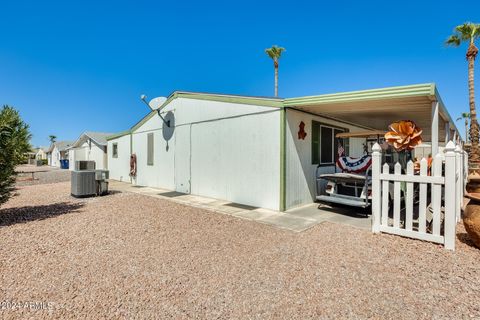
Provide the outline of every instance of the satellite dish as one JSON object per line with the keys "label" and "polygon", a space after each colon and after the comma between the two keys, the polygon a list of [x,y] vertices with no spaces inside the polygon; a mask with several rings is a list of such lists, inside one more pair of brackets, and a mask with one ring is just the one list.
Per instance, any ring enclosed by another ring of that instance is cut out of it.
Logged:
{"label": "satellite dish", "polygon": [[166,97],[157,97],[150,100],[149,105],[152,110],[156,110],[157,109],[163,105],[167,99]]}

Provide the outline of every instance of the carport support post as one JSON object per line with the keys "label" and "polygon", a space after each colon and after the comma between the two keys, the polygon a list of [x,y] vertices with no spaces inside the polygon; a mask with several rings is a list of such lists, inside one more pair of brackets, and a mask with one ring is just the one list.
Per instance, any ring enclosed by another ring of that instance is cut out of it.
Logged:
{"label": "carport support post", "polygon": [[447,120],[445,123],[445,145],[449,142],[447,141],[453,140],[454,142],[454,139],[451,139],[450,124]]}
{"label": "carport support post", "polygon": [[439,105],[438,101],[433,101],[432,104],[431,128],[431,153],[434,159],[438,152],[439,132],[438,128],[439,122]]}
{"label": "carport support post", "polygon": [[380,179],[382,159],[381,148],[379,144],[376,142],[372,149],[372,233],[379,233],[380,222],[381,208],[381,190]]}

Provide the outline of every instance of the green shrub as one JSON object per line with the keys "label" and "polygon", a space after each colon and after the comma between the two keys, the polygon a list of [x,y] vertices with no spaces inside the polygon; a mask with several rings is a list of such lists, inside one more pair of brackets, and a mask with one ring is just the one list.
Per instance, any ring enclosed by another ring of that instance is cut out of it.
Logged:
{"label": "green shrub", "polygon": [[12,107],[4,105],[0,112],[0,205],[6,202],[11,196],[14,190],[15,178],[15,166],[21,163],[25,158],[25,153],[30,150],[30,146],[29,141],[31,137],[28,126],[21,118],[17,110]]}

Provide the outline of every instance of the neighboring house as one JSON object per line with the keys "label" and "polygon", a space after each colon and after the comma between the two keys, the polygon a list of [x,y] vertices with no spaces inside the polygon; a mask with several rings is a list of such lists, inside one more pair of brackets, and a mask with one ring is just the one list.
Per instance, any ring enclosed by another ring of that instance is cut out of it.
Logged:
{"label": "neighboring house", "polygon": [[[174,92],[158,109],[170,126],[165,125],[155,109],[128,131],[108,137],[108,161],[111,179],[131,182],[137,185],[156,187],[220,199],[242,204],[282,211],[291,208],[315,202],[315,170],[319,165],[322,173],[334,172],[337,149],[335,134],[342,132],[359,132],[367,130],[386,130],[389,124],[397,120],[412,119],[422,128],[424,141],[430,144],[433,154],[437,153],[440,141],[458,138],[458,130],[443,103],[434,84],[415,85],[286,99],[183,92]],[[343,142],[350,156],[362,156],[364,139],[350,138]],[[133,178],[129,177],[131,153],[137,156],[137,175]]]}
{"label": "neighboring house", "polygon": [[112,135],[112,133],[90,132],[84,132],[79,138],[79,139],[68,148],[69,154],[69,162],[70,170],[73,170],[75,167],[75,161],[86,160],[95,161],[96,169],[107,169],[107,142],[106,137]]}
{"label": "neighboring house", "polygon": [[47,152],[48,165],[56,167],[60,167],[60,160],[64,160],[69,159],[68,156],[68,148],[75,142],[71,141],[60,141],[52,143]]}
{"label": "neighboring house", "polygon": [[49,148],[47,147],[42,147],[42,146],[35,149],[35,158],[38,160],[43,160],[47,159],[47,152]]}

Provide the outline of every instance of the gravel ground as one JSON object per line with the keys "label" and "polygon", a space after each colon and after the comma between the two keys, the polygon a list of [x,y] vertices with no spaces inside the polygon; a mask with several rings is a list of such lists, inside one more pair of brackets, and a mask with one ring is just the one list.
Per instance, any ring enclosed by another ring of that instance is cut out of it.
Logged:
{"label": "gravel ground", "polygon": [[460,225],[456,252],[450,252],[434,244],[387,235],[374,235],[367,231],[336,224],[323,223],[302,233],[289,232],[251,221],[243,220],[136,194],[118,193],[103,198],[73,199],[68,194],[68,182],[21,187],[18,195],[0,209],[0,301],[19,303],[27,302],[50,303],[43,311],[30,308],[0,310],[0,319],[12,319],[21,317],[42,318],[105,318],[183,319],[192,318],[225,319],[305,319],[309,318],[340,319],[388,318],[395,319],[445,319],[480,318],[480,306],[476,300],[480,293],[479,251],[466,241],[463,229]]}
{"label": "gravel ground", "polygon": [[[69,170],[61,169],[55,167],[45,166],[22,165],[17,167],[16,170],[18,172],[27,172],[29,173],[18,173],[16,185],[21,186],[33,185],[54,183],[61,182],[70,181],[71,173]],[[29,172],[35,172],[34,176],[36,180],[31,180],[31,175]]]}

